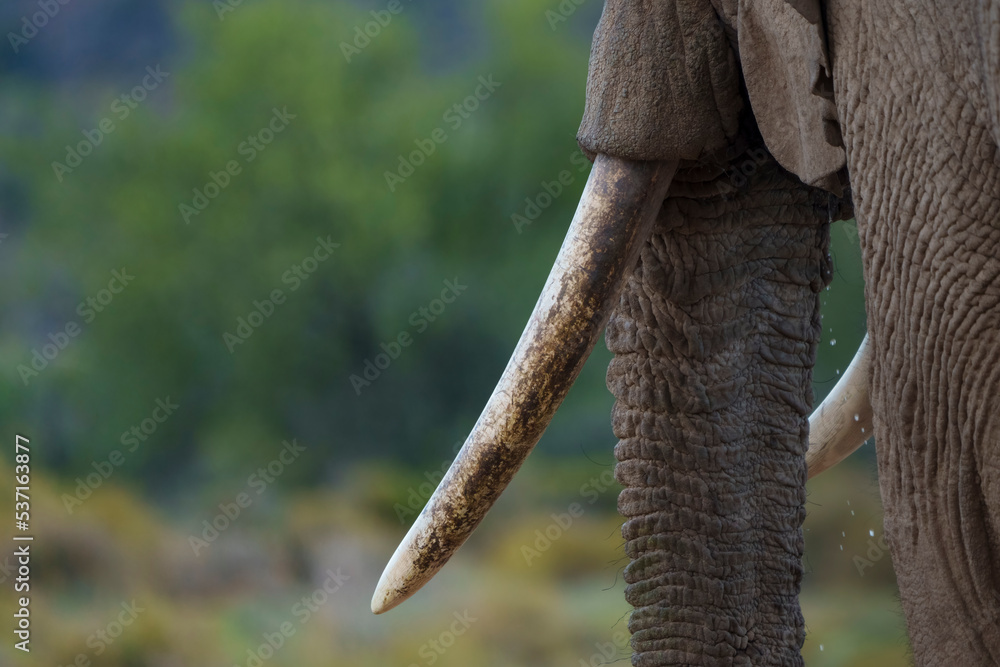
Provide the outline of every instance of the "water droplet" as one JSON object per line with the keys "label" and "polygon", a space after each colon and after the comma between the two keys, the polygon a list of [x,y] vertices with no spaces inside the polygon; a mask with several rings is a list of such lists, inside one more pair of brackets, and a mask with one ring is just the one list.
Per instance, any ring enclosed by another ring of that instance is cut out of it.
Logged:
{"label": "water droplet", "polygon": [[836,339],[832,339],[830,342],[831,347],[836,345]]}
{"label": "water droplet", "polygon": [[841,543],[840,548],[840,550],[843,551],[843,546]]}
{"label": "water droplet", "polygon": [[824,651],[824,647],[823,644],[820,644],[819,647],[819,649],[821,652]]}
{"label": "water droplet", "polygon": [[862,426],[861,431],[863,434],[865,431],[865,430]]}
{"label": "water droplet", "polygon": [[860,418],[859,414],[855,414],[854,417],[854,421],[857,422],[858,422]]}
{"label": "water droplet", "polygon": [[874,536],[874,532],[873,530],[869,530],[869,535],[873,537]]}
{"label": "water droplet", "polygon": [[848,506],[850,506],[850,501],[848,500],[846,501]]}
{"label": "water droplet", "polygon": [[851,510],[851,515],[854,516],[855,514],[854,510]]}
{"label": "water droplet", "polygon": [[837,376],[838,375],[840,374],[840,370],[838,368],[836,371]]}
{"label": "water droplet", "polygon": [[846,537],[846,531],[842,531],[842,536],[845,537]]}

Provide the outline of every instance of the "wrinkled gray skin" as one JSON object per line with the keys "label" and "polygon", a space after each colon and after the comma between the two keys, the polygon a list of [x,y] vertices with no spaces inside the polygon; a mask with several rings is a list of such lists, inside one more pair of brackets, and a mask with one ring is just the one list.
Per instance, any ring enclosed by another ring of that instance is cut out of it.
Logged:
{"label": "wrinkled gray skin", "polygon": [[830,221],[856,215],[861,236],[869,332],[875,355],[871,387],[886,530],[917,665],[1000,665],[1000,95],[1000,0],[812,0],[608,0],[595,37],[580,144],[586,152],[630,159],[683,161],[653,231],[609,324],[607,342],[614,354],[607,381],[617,400],[613,415],[626,549],[632,561],[626,569],[635,665],[800,665],[804,628],[799,604],[811,374],[820,333],[818,295],[831,276],[827,248]]}

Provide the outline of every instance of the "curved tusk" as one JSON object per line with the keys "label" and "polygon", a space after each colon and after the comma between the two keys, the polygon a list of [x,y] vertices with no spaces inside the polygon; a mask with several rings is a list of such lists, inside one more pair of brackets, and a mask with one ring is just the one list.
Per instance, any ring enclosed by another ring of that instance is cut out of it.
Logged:
{"label": "curved tusk", "polygon": [[871,372],[871,352],[867,334],[844,375],[826,398],[810,417],[810,443],[806,456],[808,475],[810,479],[838,463],[860,447],[873,433],[873,412],[869,397],[868,388]]}
{"label": "curved tusk", "polygon": [[572,222],[529,321],[495,389],[458,456],[386,566],[372,599],[372,611],[377,614],[387,611],[411,596],[432,578],[473,532],[540,438],[592,350],[651,230],[676,168],[676,162],[635,162],[598,155]]}

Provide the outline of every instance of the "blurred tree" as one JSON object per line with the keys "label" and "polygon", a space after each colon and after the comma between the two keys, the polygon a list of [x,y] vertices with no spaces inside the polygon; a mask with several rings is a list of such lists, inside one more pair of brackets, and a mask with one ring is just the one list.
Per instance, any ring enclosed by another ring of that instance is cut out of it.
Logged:
{"label": "blurred tree", "polygon": [[[15,77],[1,85],[8,109],[0,149],[9,159],[4,189],[15,227],[5,276],[19,276],[2,297],[1,345],[8,375],[0,411],[5,423],[37,427],[45,459],[72,479],[123,446],[123,435],[149,418],[159,397],[180,406],[126,457],[122,478],[136,477],[155,492],[176,493],[199,481],[240,479],[279,454],[281,440],[296,438],[308,448],[302,462],[288,468],[289,482],[312,482],[338,475],[349,461],[377,455],[424,466],[448,456],[478,415],[532,308],[589,172],[573,138],[582,111],[589,39],[599,6],[586,7],[554,24],[534,2],[493,0],[451,22],[474,21],[487,46],[444,66],[439,47],[427,48],[411,26],[420,12],[407,4],[396,16],[344,3],[262,1],[237,5],[220,18],[211,4],[183,5],[175,12],[180,50],[158,64],[164,73],[152,87],[90,90],[85,108],[40,82]],[[610,396],[603,385],[608,352],[600,345],[542,445],[551,455],[593,452],[611,459]],[[842,343],[861,330],[857,280],[824,323],[846,328]],[[116,269],[136,277],[99,312],[77,304],[101,297]],[[80,330],[53,359],[32,358],[72,323]],[[844,343],[835,362],[821,362],[816,378],[825,380],[850,357]],[[464,286],[452,304],[438,301],[448,281]],[[141,61],[134,66],[134,85],[151,82]]]}

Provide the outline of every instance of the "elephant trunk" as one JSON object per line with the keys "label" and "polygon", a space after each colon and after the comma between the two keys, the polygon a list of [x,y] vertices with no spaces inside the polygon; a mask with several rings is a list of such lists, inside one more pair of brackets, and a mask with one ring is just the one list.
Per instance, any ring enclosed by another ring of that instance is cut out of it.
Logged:
{"label": "elephant trunk", "polygon": [[607,345],[616,355],[608,371],[608,385],[616,398],[612,422],[618,439],[616,476],[624,488],[619,498],[626,552],[631,560],[625,571],[626,597],[635,608],[628,625],[633,634],[634,666],[800,664],[804,627],[797,597],[801,580],[807,444],[812,368],[820,336],[819,293],[829,280],[827,194],[806,188],[768,159],[744,187],[736,189],[724,174],[711,182],[689,183],[679,174],[607,328]]}

